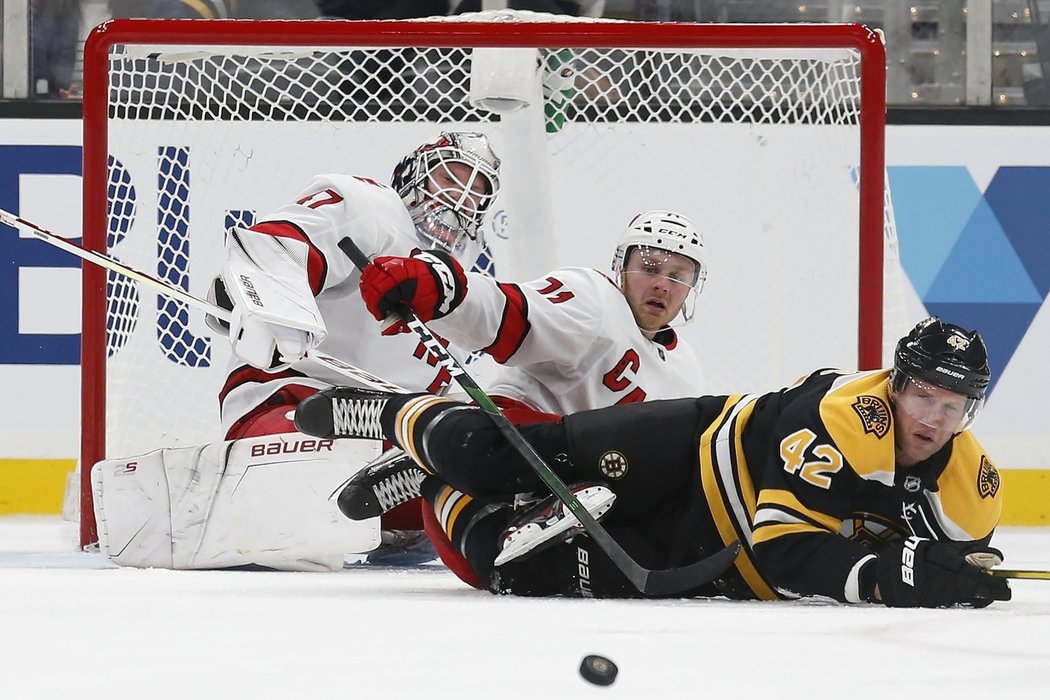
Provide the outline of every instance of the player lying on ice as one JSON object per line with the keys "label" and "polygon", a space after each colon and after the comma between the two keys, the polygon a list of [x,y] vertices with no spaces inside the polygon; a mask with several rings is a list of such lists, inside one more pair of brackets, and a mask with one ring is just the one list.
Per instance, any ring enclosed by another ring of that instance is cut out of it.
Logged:
{"label": "player lying on ice", "polygon": [[[981,570],[1000,563],[1002,554],[988,545],[1003,507],[999,473],[968,428],[981,407],[991,375],[981,334],[930,317],[898,342],[892,369],[852,373],[827,369],[816,371],[783,390],[762,395],[711,396],[633,404],[571,414],[560,421],[523,425],[520,431],[584,505],[643,567],[666,568],[690,564],[738,539],[744,546],[733,567],[717,580],[688,594],[757,599],[822,596],[849,603],[871,601],[897,607],[983,606],[1011,598],[1008,583]],[[540,480],[480,409],[431,395],[390,395],[343,387],[324,390],[300,405],[295,420],[301,431],[319,436],[356,437],[353,432],[333,430],[333,410],[365,416],[413,457],[416,464],[399,466],[405,479],[422,477],[420,492],[444,518],[449,544],[440,551],[453,570],[472,569],[478,585],[495,593],[613,597],[637,596],[635,589],[553,497],[545,497]],[[364,472],[349,483],[344,505],[352,517],[365,517],[393,504],[374,489],[393,475]],[[514,494],[537,493],[532,504]]]}

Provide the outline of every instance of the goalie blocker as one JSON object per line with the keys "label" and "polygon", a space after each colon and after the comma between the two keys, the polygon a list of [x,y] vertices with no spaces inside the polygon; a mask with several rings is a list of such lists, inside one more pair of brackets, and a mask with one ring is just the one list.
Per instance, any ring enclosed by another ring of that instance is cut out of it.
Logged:
{"label": "goalie blocker", "polygon": [[368,441],[336,441],[291,433],[207,444],[195,447],[161,449],[136,457],[99,461],[90,472],[101,553],[120,566],[180,569],[210,569],[252,565],[291,571],[342,570],[345,554],[368,552],[380,545],[380,518],[352,521],[344,517],[330,497],[339,492],[346,481],[376,457],[376,443]]}

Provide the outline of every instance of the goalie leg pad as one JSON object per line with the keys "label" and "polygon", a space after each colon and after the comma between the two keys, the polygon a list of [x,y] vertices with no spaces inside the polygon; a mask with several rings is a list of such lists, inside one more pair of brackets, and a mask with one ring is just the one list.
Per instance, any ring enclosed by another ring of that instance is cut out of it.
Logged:
{"label": "goalie leg pad", "polygon": [[209,444],[201,447],[161,449],[135,458],[99,461],[92,469],[91,478],[101,551],[118,565],[183,569],[211,569],[254,564],[282,570],[340,570],[345,554],[372,551],[380,542],[379,518],[350,522],[328,497],[376,455],[374,442],[320,440],[296,432]]}

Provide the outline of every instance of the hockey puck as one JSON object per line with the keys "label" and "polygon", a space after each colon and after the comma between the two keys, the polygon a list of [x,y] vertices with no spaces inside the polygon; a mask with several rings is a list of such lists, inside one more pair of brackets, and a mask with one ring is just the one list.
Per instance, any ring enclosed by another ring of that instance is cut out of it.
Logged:
{"label": "hockey puck", "polygon": [[610,685],[615,681],[618,671],[616,664],[609,659],[599,655],[589,655],[584,657],[580,665],[579,672],[582,677],[591,683],[602,686],[606,686]]}

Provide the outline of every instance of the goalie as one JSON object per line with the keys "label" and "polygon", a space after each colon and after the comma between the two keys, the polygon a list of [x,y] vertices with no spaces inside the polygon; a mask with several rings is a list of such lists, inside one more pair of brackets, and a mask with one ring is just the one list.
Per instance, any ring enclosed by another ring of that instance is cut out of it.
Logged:
{"label": "goalie", "polygon": [[[314,348],[410,389],[441,394],[449,385],[451,375],[410,336],[383,337],[359,298],[357,270],[338,245],[347,236],[371,256],[406,256],[419,249],[448,266],[472,266],[484,246],[482,224],[499,192],[499,161],[483,134],[445,131],[437,139],[419,146],[395,166],[390,187],[366,177],[338,174],[317,176],[295,200],[261,217],[254,226],[229,231],[224,266],[212,289],[213,301],[232,310],[227,330],[235,357],[219,396],[222,426],[228,442],[196,448],[168,449],[135,458],[101,462],[91,471],[102,549],[121,565],[205,568],[254,564],[287,569],[340,569],[346,553],[368,551],[380,543],[379,522],[350,523],[327,500],[332,491],[378,454],[372,445],[350,449],[297,434],[291,416],[301,400],[346,378],[307,356]],[[422,529],[418,507],[385,516],[381,527],[395,538],[398,531]]]}

